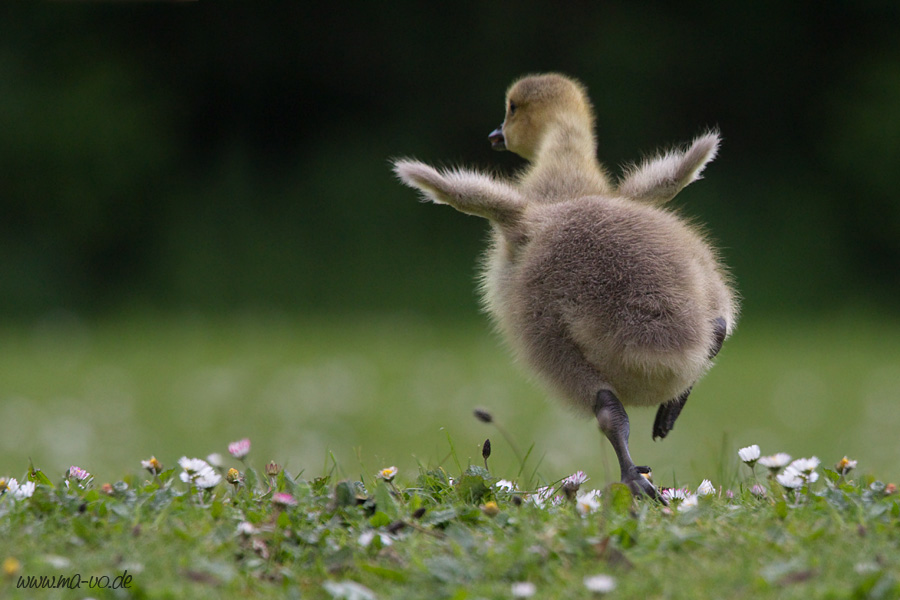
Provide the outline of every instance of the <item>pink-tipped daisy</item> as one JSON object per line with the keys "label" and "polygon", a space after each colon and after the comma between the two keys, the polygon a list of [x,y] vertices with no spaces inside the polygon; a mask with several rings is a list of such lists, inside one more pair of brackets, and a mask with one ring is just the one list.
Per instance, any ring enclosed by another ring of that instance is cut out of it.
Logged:
{"label": "pink-tipped daisy", "polygon": [[249,438],[243,438],[243,439],[233,442],[228,445],[228,452],[235,458],[242,459],[249,454],[251,447],[251,442]]}
{"label": "pink-tipped daisy", "polygon": [[289,493],[282,492],[278,492],[272,495],[272,503],[283,507],[294,506],[298,504],[298,501]]}
{"label": "pink-tipped daisy", "polygon": [[77,466],[72,465],[68,470],[66,476],[68,478],[72,478],[77,480],[80,482],[87,480],[91,477],[90,473],[83,469]]}

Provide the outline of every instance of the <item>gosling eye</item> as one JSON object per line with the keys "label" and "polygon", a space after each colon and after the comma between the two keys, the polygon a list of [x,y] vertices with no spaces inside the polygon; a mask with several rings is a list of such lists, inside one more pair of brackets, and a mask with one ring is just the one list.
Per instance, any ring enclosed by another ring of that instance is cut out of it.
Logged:
{"label": "gosling eye", "polygon": [[517,107],[515,103],[511,101],[509,103],[509,107],[508,111],[510,116],[514,115],[516,111]]}

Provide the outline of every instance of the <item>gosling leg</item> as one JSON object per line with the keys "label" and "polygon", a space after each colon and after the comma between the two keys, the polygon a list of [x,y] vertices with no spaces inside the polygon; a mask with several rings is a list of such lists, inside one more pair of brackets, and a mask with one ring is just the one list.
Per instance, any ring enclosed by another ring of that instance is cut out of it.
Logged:
{"label": "gosling leg", "polygon": [[[675,399],[666,402],[660,405],[656,415],[653,427],[653,439],[661,438],[665,438],[672,429],[691,392],[690,386],[682,395]],[[715,327],[713,344],[709,351],[708,357],[711,360],[717,355],[721,348],[726,337],[727,327],[725,320],[720,317],[714,320]]]}
{"label": "gosling leg", "polygon": [[630,431],[629,419],[619,399],[610,390],[601,390],[597,395],[595,405],[595,413],[601,430],[610,442],[616,452],[619,463],[621,475],[621,481],[627,485],[635,495],[645,494],[663,503],[667,504],[650,481],[641,474],[649,472],[649,468],[635,466],[628,448],[628,442]]}

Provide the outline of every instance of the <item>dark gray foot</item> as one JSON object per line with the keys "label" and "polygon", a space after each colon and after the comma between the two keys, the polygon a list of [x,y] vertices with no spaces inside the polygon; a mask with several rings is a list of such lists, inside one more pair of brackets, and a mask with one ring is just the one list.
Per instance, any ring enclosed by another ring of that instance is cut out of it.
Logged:
{"label": "dark gray foot", "polygon": [[642,474],[649,474],[650,468],[636,466],[630,456],[628,445],[630,426],[628,416],[618,398],[610,390],[601,390],[597,395],[595,406],[595,412],[600,428],[609,440],[615,451],[619,462],[621,474],[621,481],[627,485],[635,495],[646,495],[662,503],[667,504],[650,481]]}
{"label": "dark gray foot", "polygon": [[649,473],[649,467],[635,467],[633,471],[623,474],[622,480],[630,489],[635,496],[646,495],[655,500],[665,505],[669,504],[657,490],[650,480],[645,477],[643,473]]}
{"label": "dark gray foot", "polygon": [[722,346],[727,333],[727,325],[723,317],[719,317],[714,320],[715,325],[714,336],[714,344],[710,351],[709,358],[711,359],[715,357],[721,349]]}
{"label": "dark gray foot", "polygon": [[672,429],[686,402],[691,391],[690,387],[678,398],[667,402],[659,406],[655,419],[653,427],[653,439],[661,438],[665,438]]}

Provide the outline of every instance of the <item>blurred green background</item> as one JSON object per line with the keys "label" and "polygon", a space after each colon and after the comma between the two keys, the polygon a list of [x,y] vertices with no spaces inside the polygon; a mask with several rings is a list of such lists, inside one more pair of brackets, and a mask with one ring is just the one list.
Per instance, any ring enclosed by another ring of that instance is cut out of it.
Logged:
{"label": "blurred green background", "polygon": [[819,453],[827,463],[849,452],[883,476],[900,477],[897,402],[900,398],[900,322],[896,315],[900,260],[900,10],[894,2],[733,4],[641,2],[568,3],[348,4],[326,8],[307,3],[5,3],[0,10],[0,423],[0,475],[21,475],[29,457],[50,473],[75,463],[113,480],[153,453],[169,465],[182,454],[206,455],[247,434],[258,455],[319,474],[332,454],[347,475],[395,463],[407,469],[446,458],[449,433],[461,461],[479,460],[483,437],[494,438],[498,475],[515,475],[515,459],[494,431],[470,418],[474,405],[495,409],[524,451],[532,442],[548,480],[580,467],[602,482],[614,460],[592,424],[570,418],[515,368],[479,313],[473,281],[488,225],[448,209],[422,205],[393,179],[387,161],[399,156],[513,172],[522,161],[490,150],[485,136],[502,121],[504,89],[518,75],[552,69],[574,75],[587,84],[596,108],[600,159],[613,168],[717,125],[725,139],[719,158],[674,203],[707,225],[731,265],[744,299],[744,320],[665,443],[648,442],[652,411],[634,411],[635,458],[653,464],[659,478],[708,476],[739,445],[766,442],[763,452]]}

